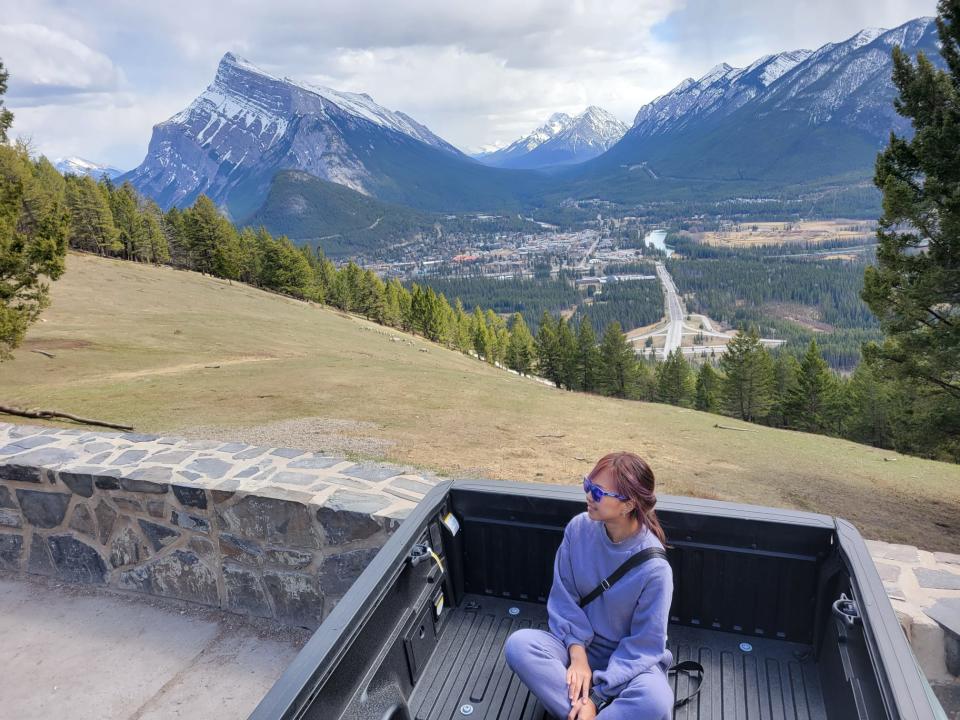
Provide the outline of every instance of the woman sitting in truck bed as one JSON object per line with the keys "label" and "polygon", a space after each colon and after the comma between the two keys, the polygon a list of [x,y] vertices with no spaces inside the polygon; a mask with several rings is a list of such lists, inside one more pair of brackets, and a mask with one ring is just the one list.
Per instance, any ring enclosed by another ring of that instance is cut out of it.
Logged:
{"label": "woman sitting in truck bed", "polygon": [[[672,571],[667,561],[652,550],[653,558],[636,566],[597,596],[593,591],[632,555],[650,548],[664,548],[665,536],[655,514],[654,474],[645,461],[632,453],[620,452],[604,456],[584,479],[588,510],[569,521],[556,556],[553,583],[548,600],[549,631],[522,629],[509,636],[505,648],[506,662],[553,716],[573,720],[592,720],[599,712],[602,720],[670,720],[674,697],[666,674],[673,658],[666,647],[668,616],[673,590]],[[595,599],[584,602],[592,594]]]}

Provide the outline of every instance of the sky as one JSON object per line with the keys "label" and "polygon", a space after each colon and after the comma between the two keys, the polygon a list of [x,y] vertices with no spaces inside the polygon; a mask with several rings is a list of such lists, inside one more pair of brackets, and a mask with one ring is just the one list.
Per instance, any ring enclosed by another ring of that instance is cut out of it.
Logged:
{"label": "sky", "polygon": [[159,3],[124,0],[0,0],[0,59],[10,76],[4,102],[15,114],[12,136],[28,140],[35,151],[51,158],[78,156],[127,171],[143,161],[153,126],[184,108],[212,82],[219,58],[231,50],[274,75],[322,84],[339,90],[368,93],[381,105],[407,113],[467,153],[505,145],[530,132],[555,112],[577,113],[596,104],[630,125],[640,107],[688,77],[700,77],[721,61],[740,68],[763,55],[844,40],[865,27],[891,28],[916,17],[935,14],[935,0],[634,0],[488,0],[466,3],[443,0],[233,0],[229,3],[200,0],[165,0]]}

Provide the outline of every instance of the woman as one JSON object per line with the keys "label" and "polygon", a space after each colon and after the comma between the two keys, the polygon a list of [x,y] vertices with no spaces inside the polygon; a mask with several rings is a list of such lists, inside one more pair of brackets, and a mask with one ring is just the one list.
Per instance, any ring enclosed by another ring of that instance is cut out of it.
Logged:
{"label": "woman", "polygon": [[505,648],[506,662],[554,717],[572,720],[592,720],[600,711],[602,720],[669,720],[673,707],[673,695],[666,673],[673,659],[666,647],[667,622],[673,589],[672,570],[666,560],[657,556],[637,566],[582,609],[578,603],[633,554],[652,547],[663,548],[666,539],[655,514],[654,475],[645,461],[632,453],[620,452],[604,456],[584,480],[588,511],[573,518],[567,526],[555,559],[554,578],[547,605],[549,630],[522,629],[509,636]]}

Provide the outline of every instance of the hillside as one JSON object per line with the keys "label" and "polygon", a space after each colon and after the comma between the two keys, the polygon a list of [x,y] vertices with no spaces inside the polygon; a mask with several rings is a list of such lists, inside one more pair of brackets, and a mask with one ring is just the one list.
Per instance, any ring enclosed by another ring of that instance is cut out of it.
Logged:
{"label": "hillside", "polygon": [[[482,476],[575,484],[599,456],[615,448],[633,449],[649,459],[658,476],[661,492],[805,509],[847,516],[868,536],[960,552],[960,468],[818,436],[759,427],[689,410],[564,392],[493,368],[463,355],[344,314],[192,273],[71,254],[66,275],[52,287],[53,302],[13,360],[0,367],[0,398],[9,404],[58,409],[131,424],[141,431],[196,434],[211,425],[222,438],[258,436],[303,444],[323,427],[337,426],[370,454],[389,461],[413,464],[455,476]],[[299,436],[269,431],[269,424],[296,418]],[[51,359],[30,350],[44,350],[56,356]],[[322,449],[324,441],[314,440],[310,449]]]}

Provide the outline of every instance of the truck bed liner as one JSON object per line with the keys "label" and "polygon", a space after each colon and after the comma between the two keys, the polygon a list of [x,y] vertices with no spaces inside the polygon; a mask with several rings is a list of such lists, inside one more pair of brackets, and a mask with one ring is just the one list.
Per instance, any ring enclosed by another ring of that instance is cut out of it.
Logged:
{"label": "truck bed liner", "polygon": [[[545,605],[469,594],[453,611],[409,702],[413,720],[446,720],[466,717],[458,709],[467,703],[474,708],[469,720],[543,720],[545,713],[543,707],[510,670],[503,659],[503,646],[510,633],[524,627],[546,628],[547,615]],[[705,667],[705,682],[700,696],[675,712],[675,720],[787,720],[826,720],[826,713],[817,673],[808,645],[680,626],[670,626],[669,645],[677,660],[696,659]],[[675,681],[676,695],[685,696],[692,681],[683,675]],[[750,651],[741,650],[740,643],[750,643]],[[519,609],[519,615],[509,615],[511,606]]]}

